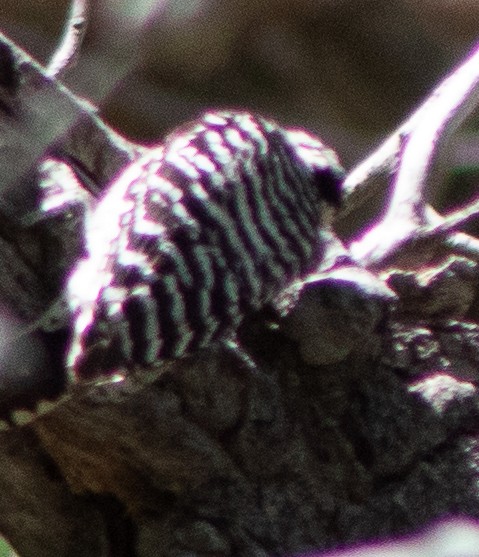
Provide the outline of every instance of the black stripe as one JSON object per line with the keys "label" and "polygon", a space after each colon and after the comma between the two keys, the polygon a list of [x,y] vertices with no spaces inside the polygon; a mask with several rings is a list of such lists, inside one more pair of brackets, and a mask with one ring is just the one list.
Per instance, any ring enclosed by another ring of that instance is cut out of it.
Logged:
{"label": "black stripe", "polygon": [[[205,247],[198,244],[184,243],[177,246],[184,256],[189,262],[191,271],[196,280],[191,288],[184,289],[182,293],[186,311],[186,318],[189,325],[195,332],[195,338],[193,342],[198,343],[198,339],[206,338],[211,325],[216,316],[212,315],[211,302],[212,294],[214,283],[214,270],[212,264],[212,257]],[[208,271],[211,266],[211,272]]]}
{"label": "black stripe", "polygon": [[173,313],[173,309],[177,303],[178,297],[181,297],[178,291],[170,292],[166,284],[170,279],[175,280],[171,275],[166,275],[161,277],[151,285],[152,294],[156,301],[158,321],[163,343],[161,347],[161,357],[165,358],[176,357],[182,355],[177,352],[183,338],[180,332],[180,324]]}
{"label": "black stripe", "polygon": [[158,320],[159,314],[158,306],[155,297],[150,294],[130,294],[125,301],[124,308],[124,312],[129,324],[129,333],[132,340],[132,355],[133,361],[146,365],[154,363],[158,358],[162,351],[161,340],[162,336]]}
{"label": "black stripe", "polygon": [[[298,226],[298,222],[294,220],[294,216],[296,208],[284,195],[285,188],[278,186],[278,181],[285,180],[278,168],[278,162],[270,159],[262,162],[266,168],[265,171],[266,178],[264,182],[264,187],[268,193],[267,196],[270,201],[270,205],[271,211],[275,218],[276,224],[280,232],[282,238],[288,243],[289,247],[288,253],[294,257],[293,261],[288,264],[288,274],[300,272],[301,262],[304,250],[303,245],[306,231]],[[292,220],[293,226],[287,221]]]}

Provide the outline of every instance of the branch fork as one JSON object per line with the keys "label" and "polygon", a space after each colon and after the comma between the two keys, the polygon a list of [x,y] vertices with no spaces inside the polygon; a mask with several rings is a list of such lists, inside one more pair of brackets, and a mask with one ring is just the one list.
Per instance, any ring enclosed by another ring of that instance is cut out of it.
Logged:
{"label": "branch fork", "polygon": [[355,259],[366,266],[380,266],[382,261],[389,259],[413,242],[423,239],[437,239],[455,246],[477,259],[479,243],[476,239],[465,234],[457,233],[457,229],[479,213],[479,199],[474,199],[460,209],[443,216],[438,214],[426,201],[427,193],[437,186],[443,178],[438,169],[438,161],[449,139],[479,103],[479,43],[467,58],[450,75],[446,77],[419,108],[368,157],[349,173],[344,183],[345,206],[343,216],[370,196],[372,178],[385,172],[390,174],[392,192],[384,216],[349,245]]}

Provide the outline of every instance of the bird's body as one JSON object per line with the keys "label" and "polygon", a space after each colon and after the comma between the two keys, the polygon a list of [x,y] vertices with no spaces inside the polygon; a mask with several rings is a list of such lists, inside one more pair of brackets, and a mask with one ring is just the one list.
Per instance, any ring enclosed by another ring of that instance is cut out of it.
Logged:
{"label": "bird's body", "polygon": [[237,111],[206,112],[201,118],[173,132],[159,148],[149,150],[142,158],[130,164],[111,184],[88,219],[86,227],[87,255],[73,270],[68,283],[67,294],[74,321],[72,340],[67,364],[75,380],[113,373],[120,367],[135,364],[149,365],[167,358],[181,357],[232,335],[246,314],[266,306],[293,280],[300,278],[319,260],[318,229],[321,224],[321,201],[339,204],[339,182],[342,171],[333,152],[314,136],[299,129],[285,129],[268,119]]}

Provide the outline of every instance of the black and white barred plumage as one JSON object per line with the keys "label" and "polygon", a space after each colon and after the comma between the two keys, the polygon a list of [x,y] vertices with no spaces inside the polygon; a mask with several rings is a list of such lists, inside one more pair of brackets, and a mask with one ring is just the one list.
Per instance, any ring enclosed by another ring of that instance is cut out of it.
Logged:
{"label": "black and white barred plumage", "polygon": [[246,314],[269,304],[288,283],[306,273],[318,260],[318,228],[321,222],[321,201],[325,200],[336,206],[339,202],[339,181],[343,173],[334,153],[317,138],[302,130],[282,128],[270,120],[239,111],[214,111],[173,132],[160,147],[150,150],[139,160],[129,165],[112,183],[87,222],[86,238],[88,255],[75,268],[68,282],[68,298],[74,318],[73,338],[67,364],[74,378],[89,378],[133,364],[149,364],[171,357],[180,357],[232,335]]}

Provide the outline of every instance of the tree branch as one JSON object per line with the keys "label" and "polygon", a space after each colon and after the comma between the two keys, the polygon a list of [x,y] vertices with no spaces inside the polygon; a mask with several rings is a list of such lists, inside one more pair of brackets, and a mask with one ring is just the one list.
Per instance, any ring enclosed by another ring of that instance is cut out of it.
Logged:
{"label": "tree branch", "polygon": [[53,55],[47,67],[46,74],[52,78],[59,78],[75,63],[87,27],[88,5],[88,0],[72,0],[70,8],[70,14],[65,26],[63,35],[60,43]]}
{"label": "tree branch", "polygon": [[[437,87],[421,107],[368,158],[349,174],[345,182],[346,212],[353,197],[361,192],[367,197],[368,180],[384,169],[392,170],[396,165],[392,185],[392,194],[384,217],[351,245],[353,255],[367,265],[383,260],[396,250],[398,246],[421,229],[420,234],[432,234],[436,227],[427,226],[426,205],[425,197],[428,187],[433,187],[438,178],[434,171],[440,152],[450,136],[479,103],[479,46],[476,46],[471,55]],[[464,214],[448,216],[448,224],[442,224],[436,232],[454,229],[477,212],[477,205],[472,203]]]}

